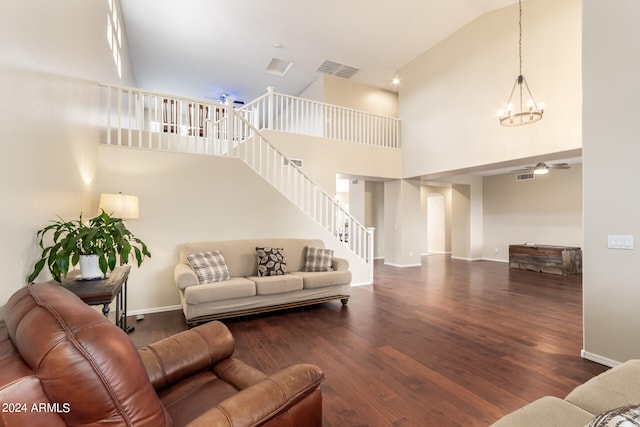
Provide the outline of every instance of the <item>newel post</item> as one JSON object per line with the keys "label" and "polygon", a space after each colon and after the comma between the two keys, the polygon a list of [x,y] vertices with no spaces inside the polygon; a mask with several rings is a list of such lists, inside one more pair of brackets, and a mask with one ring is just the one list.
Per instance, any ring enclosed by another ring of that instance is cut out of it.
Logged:
{"label": "newel post", "polygon": [[368,261],[370,265],[370,283],[373,283],[374,269],[374,243],[375,227],[367,227],[368,237]]}

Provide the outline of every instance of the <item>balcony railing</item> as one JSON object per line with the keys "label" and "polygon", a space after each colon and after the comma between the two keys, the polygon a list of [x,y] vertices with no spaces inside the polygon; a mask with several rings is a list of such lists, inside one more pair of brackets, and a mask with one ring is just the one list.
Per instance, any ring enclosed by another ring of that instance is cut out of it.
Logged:
{"label": "balcony railing", "polygon": [[307,135],[390,148],[400,148],[400,123],[398,119],[291,96],[276,93],[270,87],[268,93],[240,108],[255,127],[259,129],[266,129]]}

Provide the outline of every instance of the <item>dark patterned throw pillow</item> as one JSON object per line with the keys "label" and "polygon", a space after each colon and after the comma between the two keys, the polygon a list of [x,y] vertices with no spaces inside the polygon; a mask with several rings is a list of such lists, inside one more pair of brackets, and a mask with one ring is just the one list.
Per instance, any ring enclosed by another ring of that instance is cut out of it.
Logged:
{"label": "dark patterned throw pillow", "polygon": [[586,427],[625,427],[640,426],[640,404],[632,404],[607,411],[595,417]]}
{"label": "dark patterned throw pillow", "polygon": [[186,257],[188,261],[198,278],[200,284],[211,283],[222,281],[230,279],[230,275],[223,256],[219,250],[191,254]]}
{"label": "dark patterned throw pillow", "polygon": [[284,275],[288,273],[286,264],[286,260],[283,248],[256,247],[256,252],[258,259],[258,276],[261,277],[265,276]]}
{"label": "dark patterned throw pillow", "polygon": [[303,271],[308,272],[321,272],[332,271],[332,260],[334,251],[332,249],[328,249],[311,247],[306,247],[305,260]]}

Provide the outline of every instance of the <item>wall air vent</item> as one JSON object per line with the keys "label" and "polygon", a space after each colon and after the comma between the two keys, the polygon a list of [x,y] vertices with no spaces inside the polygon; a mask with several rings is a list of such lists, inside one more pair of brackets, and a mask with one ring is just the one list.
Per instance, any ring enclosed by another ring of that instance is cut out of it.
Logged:
{"label": "wall air vent", "polygon": [[290,163],[298,167],[298,168],[302,168],[303,166],[303,160],[301,159],[285,159],[287,158],[283,159],[283,164],[284,166],[288,166]]}
{"label": "wall air vent", "polygon": [[535,174],[533,173],[525,173],[523,174],[517,174],[516,177],[516,181],[520,181],[531,180],[535,179]]}
{"label": "wall air vent", "polygon": [[316,71],[318,71],[327,74],[333,75],[347,79],[351,77],[360,70],[355,67],[342,64],[330,60],[326,60],[321,64],[320,64]]}

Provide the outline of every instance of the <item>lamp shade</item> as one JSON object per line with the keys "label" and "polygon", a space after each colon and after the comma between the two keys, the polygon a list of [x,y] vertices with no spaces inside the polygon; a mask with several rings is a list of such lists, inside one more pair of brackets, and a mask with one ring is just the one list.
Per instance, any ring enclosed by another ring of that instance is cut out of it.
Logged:
{"label": "lamp shade", "polygon": [[115,217],[125,219],[139,219],[139,202],[137,196],[127,195],[120,193],[116,194],[102,193],[100,196],[98,211],[102,210],[108,214]]}

